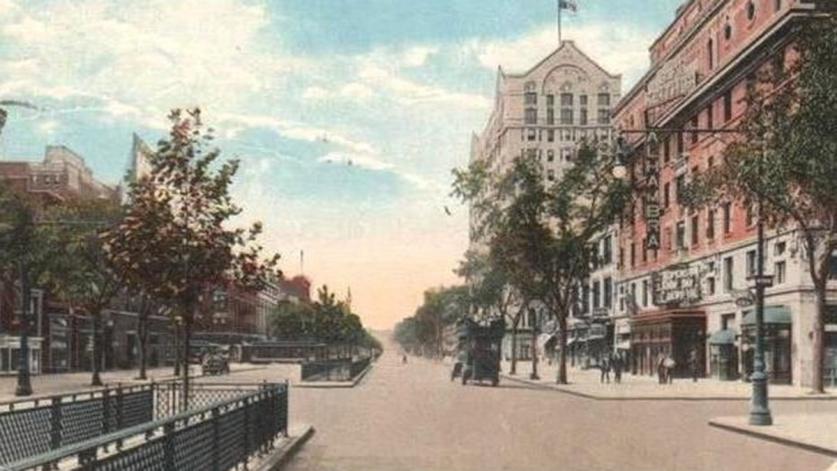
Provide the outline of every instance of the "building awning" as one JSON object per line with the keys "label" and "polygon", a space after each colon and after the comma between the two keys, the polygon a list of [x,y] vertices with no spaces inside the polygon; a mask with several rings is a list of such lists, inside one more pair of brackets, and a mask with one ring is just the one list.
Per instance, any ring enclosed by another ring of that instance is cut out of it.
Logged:
{"label": "building awning", "polygon": [[[786,306],[782,305],[776,306],[765,306],[764,311],[763,322],[766,324],[792,324],[790,309]],[[744,311],[744,316],[742,321],[742,325],[755,325],[755,311],[752,309]]]}
{"label": "building awning", "polygon": [[709,337],[708,342],[711,345],[730,345],[735,343],[736,332],[730,329],[723,329],[725,330],[720,330],[714,333]]}

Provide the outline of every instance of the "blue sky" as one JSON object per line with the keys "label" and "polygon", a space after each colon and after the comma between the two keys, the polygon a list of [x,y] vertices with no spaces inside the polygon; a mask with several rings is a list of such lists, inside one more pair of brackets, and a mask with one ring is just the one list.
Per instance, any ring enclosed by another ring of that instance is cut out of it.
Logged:
{"label": "blue sky", "polygon": [[[234,193],[246,210],[243,219],[265,222],[268,247],[283,254],[285,272],[300,271],[299,251],[305,250],[304,272],[318,284],[326,283],[341,294],[351,285],[356,308],[369,325],[383,328],[412,313],[424,288],[457,281],[451,271],[467,244],[467,211],[448,198],[451,168],[467,163],[470,132],[482,128],[490,110],[497,65],[511,71],[525,70],[556,47],[555,1],[547,0],[152,0],[125,2],[118,0],[0,0],[0,99],[24,99],[44,107],[41,113],[14,111],[0,141],[0,159],[40,159],[46,144],[64,144],[83,155],[98,177],[115,183],[125,171],[133,131],[152,143],[164,133],[168,108],[201,105],[208,122],[217,129],[223,154],[243,160]],[[625,90],[647,67],[647,47],[673,17],[679,0],[579,0],[579,14],[565,17],[565,34],[612,73],[623,73]]]}

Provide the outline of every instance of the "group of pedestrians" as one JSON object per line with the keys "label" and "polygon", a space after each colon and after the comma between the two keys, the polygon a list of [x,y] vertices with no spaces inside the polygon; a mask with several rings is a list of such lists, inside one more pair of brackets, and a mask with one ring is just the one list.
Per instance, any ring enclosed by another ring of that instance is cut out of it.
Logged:
{"label": "group of pedestrians", "polygon": [[609,355],[604,355],[600,360],[599,365],[601,373],[600,382],[603,383],[610,383],[610,372],[613,371],[614,375],[614,382],[617,384],[621,383],[622,372],[624,367],[624,360],[621,353],[617,351],[612,353]]}
{"label": "group of pedestrians", "polygon": [[[660,384],[672,384],[674,371],[676,363],[670,353],[659,352],[656,363],[658,378]],[[690,351],[688,362],[689,371],[692,378],[693,382],[697,382],[698,378],[701,374],[701,362],[697,350],[694,349]]]}

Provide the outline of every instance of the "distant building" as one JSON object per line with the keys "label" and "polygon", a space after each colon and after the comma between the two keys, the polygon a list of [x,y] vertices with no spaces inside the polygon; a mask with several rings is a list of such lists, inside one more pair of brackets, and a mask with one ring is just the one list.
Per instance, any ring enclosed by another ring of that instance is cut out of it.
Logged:
{"label": "distant building", "polygon": [[[539,159],[543,167],[544,183],[548,185],[560,179],[564,171],[571,166],[578,146],[582,142],[608,142],[612,139],[611,108],[621,97],[621,76],[609,73],[588,56],[572,41],[562,41],[558,48],[526,72],[517,74],[507,73],[500,66],[497,73],[494,106],[482,134],[472,136],[471,149],[471,161],[486,161],[492,173],[499,175],[508,170],[516,157],[524,155]],[[517,359],[531,360],[533,322],[544,335],[537,342],[543,345],[554,343],[547,337],[553,332],[545,332],[542,309],[534,309],[534,315],[523,314],[516,343]],[[477,251],[485,250],[485,243],[477,238],[473,229],[478,222],[472,211],[470,248]],[[503,356],[507,359],[511,357],[511,333],[503,340]],[[579,326],[578,339],[588,339],[585,330],[590,322],[586,321],[572,323]],[[601,272],[596,280],[601,284],[608,275]],[[601,293],[601,300],[612,299],[612,291],[610,297]],[[602,235],[613,240],[613,234]],[[611,291],[614,285],[612,279],[609,284]]]}

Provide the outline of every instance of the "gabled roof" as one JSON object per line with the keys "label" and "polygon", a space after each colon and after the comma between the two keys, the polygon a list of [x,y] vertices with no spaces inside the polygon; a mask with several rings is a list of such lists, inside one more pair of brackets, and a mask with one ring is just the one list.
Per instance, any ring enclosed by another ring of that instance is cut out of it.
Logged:
{"label": "gabled roof", "polygon": [[561,51],[565,48],[571,49],[576,52],[590,64],[607,76],[615,79],[621,77],[621,74],[612,74],[606,70],[586,54],[571,40],[563,40],[560,46],[524,73],[514,74],[504,74],[502,75],[518,78],[524,77],[529,75],[549,61]]}

